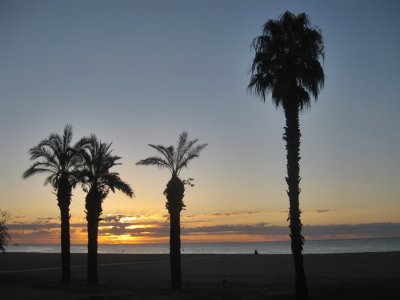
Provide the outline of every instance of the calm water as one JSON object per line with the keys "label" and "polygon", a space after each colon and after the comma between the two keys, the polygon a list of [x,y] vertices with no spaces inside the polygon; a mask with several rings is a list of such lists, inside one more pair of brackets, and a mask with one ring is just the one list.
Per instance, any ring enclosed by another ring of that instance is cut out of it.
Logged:
{"label": "calm water", "polygon": [[[306,241],[304,253],[310,254],[347,253],[378,252],[400,251],[400,238],[382,238],[379,239],[332,240],[316,241]],[[260,243],[200,243],[182,244],[182,253],[191,254],[253,254],[255,249],[261,254],[290,254],[290,242],[262,242]],[[148,244],[146,245],[99,245],[99,253],[116,253],[139,254],[165,254],[169,253],[169,246],[166,244]],[[9,245],[6,249],[7,252],[26,252],[49,253],[60,253],[60,245],[26,244],[20,244],[18,245]],[[86,245],[71,245],[71,253],[87,253]]]}

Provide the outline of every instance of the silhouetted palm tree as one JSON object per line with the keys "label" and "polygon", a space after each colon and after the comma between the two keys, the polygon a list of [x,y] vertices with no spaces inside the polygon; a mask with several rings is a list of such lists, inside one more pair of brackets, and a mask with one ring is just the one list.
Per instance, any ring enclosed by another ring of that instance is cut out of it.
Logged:
{"label": "silhouetted palm tree", "polygon": [[87,273],[87,283],[90,285],[97,285],[98,281],[97,261],[98,233],[98,225],[101,220],[100,216],[102,213],[102,202],[107,196],[110,190],[114,193],[116,189],[131,197],[133,196],[133,191],[130,186],[121,179],[118,173],[109,171],[113,166],[120,165],[117,161],[122,158],[117,156],[112,156],[111,144],[102,143],[93,134],[90,138],[90,144],[86,146],[83,155],[83,169],[80,174],[80,178],[83,189],[87,194],[85,203],[88,235],[88,250]]}
{"label": "silhouetted palm tree", "polygon": [[272,99],[276,107],[282,106],[285,114],[286,120],[285,132],[282,138],[286,141],[287,157],[287,174],[288,193],[290,205],[289,214],[291,237],[291,247],[294,258],[295,268],[295,278],[296,296],[301,297],[308,297],[308,291],[304,269],[302,252],[304,239],[301,233],[302,225],[300,218],[299,197],[300,191],[299,184],[301,179],[299,175],[300,145],[300,139],[299,112],[311,106],[310,94],[316,99],[324,83],[324,73],[319,60],[324,57],[324,49],[321,31],[317,28],[311,27],[308,16],[304,13],[296,15],[286,11],[279,20],[270,20],[264,24],[262,35],[255,38],[252,44],[255,51],[255,55],[252,65],[250,82],[248,88],[253,91],[265,101],[266,92],[272,92]]}
{"label": "silhouetted palm tree", "polygon": [[10,234],[8,233],[8,229],[6,225],[6,221],[7,222],[9,217],[9,213],[0,209],[0,249],[4,254],[5,252],[5,248],[3,247],[7,246],[11,238]]}
{"label": "silhouetted palm tree", "polygon": [[71,201],[71,195],[72,189],[76,184],[79,165],[81,161],[81,153],[83,148],[88,142],[86,138],[83,138],[71,147],[72,137],[72,126],[67,124],[64,129],[63,137],[54,133],[29,150],[30,160],[37,160],[29,169],[24,172],[23,177],[25,179],[33,175],[44,173],[48,174],[44,184],[51,184],[57,196],[58,205],[61,213],[61,244],[62,266],[62,282],[71,282],[70,249],[70,215],[69,208]]}
{"label": "silhouetted palm tree", "polygon": [[154,165],[161,168],[166,168],[171,172],[172,176],[166,187],[164,194],[167,198],[166,207],[169,213],[170,225],[170,257],[171,279],[171,285],[172,289],[181,289],[181,259],[180,220],[180,214],[185,205],[183,201],[185,186],[185,182],[179,178],[179,174],[182,169],[187,166],[189,161],[199,156],[199,154],[208,144],[196,145],[198,139],[188,141],[188,132],[183,132],[179,138],[178,144],[176,149],[172,145],[168,147],[161,145],[154,145],[150,144],[148,145],[158,151],[161,156],[153,156],[137,162],[137,165]]}

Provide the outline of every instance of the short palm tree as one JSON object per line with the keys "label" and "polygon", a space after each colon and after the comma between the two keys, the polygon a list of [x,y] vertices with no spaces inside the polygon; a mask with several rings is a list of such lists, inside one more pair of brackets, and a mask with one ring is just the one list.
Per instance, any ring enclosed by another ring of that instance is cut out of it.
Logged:
{"label": "short palm tree", "polygon": [[62,282],[71,282],[70,244],[70,213],[69,209],[71,201],[72,190],[77,182],[77,176],[83,147],[88,143],[87,139],[83,138],[74,145],[71,145],[72,139],[72,126],[67,124],[64,129],[63,136],[54,133],[29,150],[30,158],[36,161],[31,167],[24,172],[23,177],[25,179],[33,175],[44,173],[48,174],[44,184],[50,183],[54,190],[56,195],[61,214],[61,244],[62,266]]}
{"label": "short palm tree", "polygon": [[169,213],[170,225],[170,257],[171,279],[171,285],[172,289],[181,289],[181,251],[180,228],[180,214],[185,206],[183,200],[185,188],[185,182],[179,176],[180,171],[188,165],[189,161],[199,156],[200,152],[208,145],[206,144],[196,145],[199,139],[188,140],[188,133],[184,131],[180,136],[177,147],[172,146],[166,147],[162,145],[155,145],[149,144],[149,146],[155,149],[161,156],[153,156],[137,162],[137,165],[153,165],[162,168],[166,168],[170,171],[172,176],[167,185],[164,194],[167,198],[166,207]]}
{"label": "short palm tree", "polygon": [[11,239],[11,237],[8,231],[8,229],[6,225],[6,221],[7,222],[9,217],[9,213],[0,209],[0,252],[1,250],[4,254],[5,253],[5,249],[4,247],[8,245],[8,244]]}
{"label": "short palm tree", "polygon": [[114,192],[118,190],[130,197],[133,197],[133,191],[130,186],[121,179],[118,173],[109,171],[114,166],[121,164],[117,162],[121,157],[112,155],[111,144],[102,143],[93,134],[90,138],[90,142],[85,148],[83,155],[83,168],[80,174],[80,178],[83,189],[87,194],[85,203],[88,235],[87,283],[90,285],[98,285],[97,257],[98,237],[98,227],[101,220],[100,216],[102,213],[102,203],[110,191]]}
{"label": "short palm tree", "polygon": [[296,296],[301,297],[308,297],[308,293],[302,255],[304,239],[301,233],[302,225],[300,218],[299,197],[300,191],[299,184],[301,179],[299,175],[300,147],[300,138],[299,113],[304,109],[311,106],[311,94],[316,100],[324,82],[324,72],[319,60],[324,57],[324,49],[322,36],[320,30],[311,26],[308,16],[303,13],[296,15],[286,11],[279,20],[270,20],[265,23],[262,35],[255,38],[252,44],[255,51],[255,55],[252,65],[250,82],[248,88],[256,94],[261,96],[265,103],[266,92],[271,92],[273,101],[276,107],[282,106],[285,114],[286,121],[285,132],[282,138],[286,141],[287,159],[287,174],[286,181],[288,185],[288,194],[290,205],[289,214],[291,245],[295,266],[295,280]]}

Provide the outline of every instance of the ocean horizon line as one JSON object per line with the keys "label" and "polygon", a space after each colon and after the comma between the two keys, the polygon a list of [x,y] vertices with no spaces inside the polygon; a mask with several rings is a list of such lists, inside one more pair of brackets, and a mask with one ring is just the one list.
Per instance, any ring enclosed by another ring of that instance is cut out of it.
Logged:
{"label": "ocean horizon line", "polygon": [[[367,239],[327,240],[310,240],[305,244],[303,254],[309,254],[348,253],[382,252],[387,252],[400,251],[400,238],[365,238]],[[263,254],[291,254],[290,240],[286,241],[268,242],[234,242],[206,243],[182,243],[180,251],[184,254],[252,254],[256,253]],[[169,254],[169,244],[164,243],[162,244],[99,244],[98,249],[98,253],[131,254]],[[8,252],[58,253],[60,253],[61,245],[58,243],[56,244],[13,244],[8,246],[6,250]],[[87,244],[71,244],[71,253],[87,253]]]}
{"label": "ocean horizon line", "polygon": [[[283,243],[290,242],[290,238],[286,240],[262,241],[227,241],[221,242],[209,241],[203,242],[205,241],[195,242],[180,242],[185,245],[192,244],[194,245],[199,244],[248,244],[271,243]],[[400,236],[389,236],[387,237],[372,237],[338,238],[316,239],[305,239],[305,243],[310,242],[315,242],[336,241],[349,241],[368,240],[372,240],[395,239],[400,239]],[[109,245],[111,246],[116,245],[169,245],[169,242],[161,243],[100,243],[99,241],[98,245]],[[43,243],[21,242],[16,243],[10,243],[10,245],[59,245],[61,242],[53,243]],[[74,245],[87,245],[87,243],[75,243],[71,242],[71,246]]]}

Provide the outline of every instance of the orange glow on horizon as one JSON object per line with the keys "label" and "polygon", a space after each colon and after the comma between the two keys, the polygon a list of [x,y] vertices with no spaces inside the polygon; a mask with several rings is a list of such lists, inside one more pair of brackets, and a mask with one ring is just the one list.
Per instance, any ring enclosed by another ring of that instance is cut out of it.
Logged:
{"label": "orange glow on horizon", "polygon": [[[218,243],[247,242],[268,242],[287,241],[290,239],[289,234],[278,236],[243,235],[233,234],[214,234],[212,235],[201,234],[197,235],[185,235],[181,236],[182,244],[189,243]],[[169,244],[169,236],[158,237],[144,236],[132,236],[128,234],[124,234],[120,235],[98,235],[98,244]],[[21,237],[21,233],[18,234],[18,237],[12,239],[11,244],[60,244],[60,237],[58,232],[54,232],[41,238],[33,237],[29,234]],[[305,236],[306,242],[310,240],[353,239],[375,238],[375,236],[369,235],[350,234],[346,235],[337,235]],[[87,244],[87,234],[71,235],[71,244]]]}
{"label": "orange glow on horizon", "polygon": [[[183,243],[209,243],[232,242],[261,242],[286,241],[290,239],[287,224],[283,221],[276,222],[271,216],[282,218],[282,214],[288,213],[283,211],[268,212],[264,211],[239,211],[201,213],[197,214],[183,215],[181,224],[182,232],[181,239]],[[125,215],[120,213],[118,214],[107,214],[99,225],[99,233],[98,240],[99,244],[164,244],[169,243],[169,223],[166,215],[158,214],[147,214]],[[9,223],[9,229],[12,239],[11,244],[60,244],[60,225],[58,217],[30,219],[25,217],[16,219]],[[335,231],[334,227],[326,234],[320,229],[309,235],[305,232],[305,240],[312,240],[374,238],[377,233],[359,232]],[[76,216],[71,219],[71,244],[87,244],[87,237],[86,220],[82,217]],[[308,216],[328,216],[329,211],[321,210],[309,210]],[[386,233],[381,233],[379,237],[389,237],[398,236],[393,231]],[[268,223],[261,220],[270,219]],[[320,222],[317,226],[323,226]],[[308,222],[310,226],[315,225]]]}

